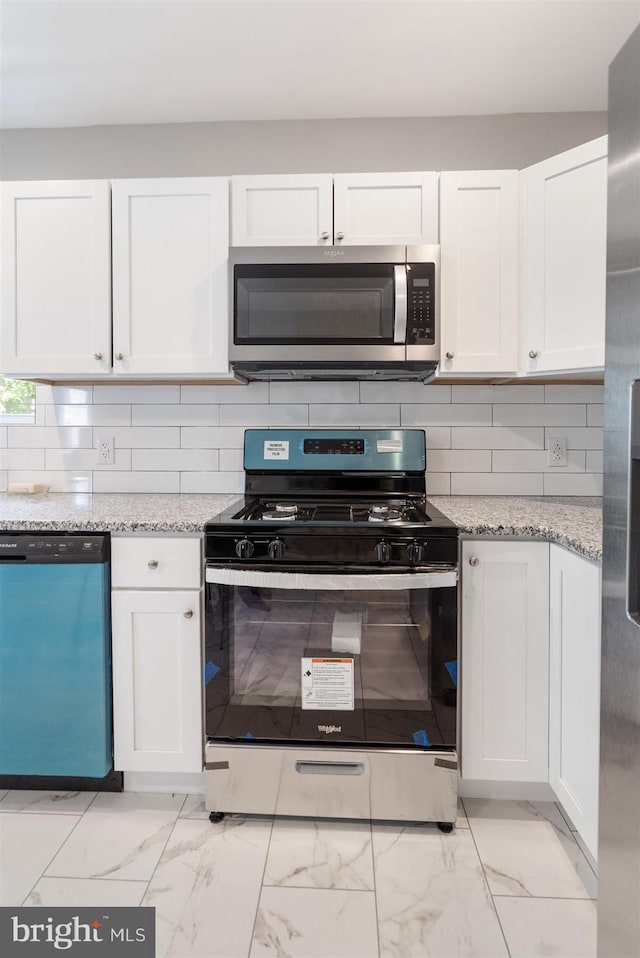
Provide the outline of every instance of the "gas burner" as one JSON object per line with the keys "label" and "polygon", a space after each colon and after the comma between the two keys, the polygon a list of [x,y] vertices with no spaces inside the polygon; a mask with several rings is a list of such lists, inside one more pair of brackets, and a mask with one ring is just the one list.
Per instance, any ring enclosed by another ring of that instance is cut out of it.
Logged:
{"label": "gas burner", "polygon": [[369,510],[368,517],[368,522],[394,522],[401,521],[403,517],[402,511],[391,507],[387,505],[377,504],[371,506]]}
{"label": "gas burner", "polygon": [[298,512],[298,508],[296,504],[284,503],[276,503],[275,505],[262,513],[262,519],[267,520],[295,520]]}

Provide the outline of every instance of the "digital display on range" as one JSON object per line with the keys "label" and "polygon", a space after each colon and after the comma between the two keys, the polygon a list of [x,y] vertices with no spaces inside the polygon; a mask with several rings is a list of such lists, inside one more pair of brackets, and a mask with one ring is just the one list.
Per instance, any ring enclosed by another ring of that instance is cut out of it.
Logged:
{"label": "digital display on range", "polygon": [[303,445],[303,453],[308,454],[339,455],[364,455],[365,451],[365,441],[360,439],[317,438],[319,439],[305,439]]}

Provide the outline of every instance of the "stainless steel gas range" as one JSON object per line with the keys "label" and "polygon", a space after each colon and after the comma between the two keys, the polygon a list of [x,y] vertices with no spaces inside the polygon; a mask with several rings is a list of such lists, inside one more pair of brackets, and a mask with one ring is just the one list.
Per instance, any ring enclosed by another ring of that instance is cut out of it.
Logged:
{"label": "stainless steel gas range", "polygon": [[455,821],[457,798],[456,728],[458,535],[456,527],[426,500],[424,431],[420,430],[255,430],[245,431],[245,497],[205,526],[206,590],[205,610],[206,800],[212,821],[229,812],[436,822],[447,832]]}

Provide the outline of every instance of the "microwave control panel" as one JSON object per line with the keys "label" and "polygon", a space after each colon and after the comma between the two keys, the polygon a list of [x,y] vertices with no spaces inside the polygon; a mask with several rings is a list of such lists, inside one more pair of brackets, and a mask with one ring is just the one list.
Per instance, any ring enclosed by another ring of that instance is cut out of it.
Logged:
{"label": "microwave control panel", "polygon": [[407,270],[407,335],[406,342],[410,345],[431,345],[435,343],[435,265],[431,263],[412,263]]}

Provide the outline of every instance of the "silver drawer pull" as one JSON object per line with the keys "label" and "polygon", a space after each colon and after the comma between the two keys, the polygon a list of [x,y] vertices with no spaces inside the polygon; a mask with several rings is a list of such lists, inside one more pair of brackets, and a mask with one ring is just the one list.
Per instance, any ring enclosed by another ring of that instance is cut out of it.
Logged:
{"label": "silver drawer pull", "polygon": [[151,569],[157,569],[159,564],[158,560],[152,559],[148,561],[148,568]]}
{"label": "silver drawer pull", "polygon": [[95,353],[94,354],[94,358],[99,361],[103,359],[103,353],[101,352],[97,352]]}
{"label": "silver drawer pull", "polygon": [[450,351],[447,351],[445,355],[447,360],[452,360],[454,357],[454,353]]}
{"label": "silver drawer pull", "polygon": [[537,358],[538,357],[538,353],[537,351],[533,349],[529,351],[529,358],[533,360]]}
{"label": "silver drawer pull", "polygon": [[479,563],[479,558],[476,556],[471,556],[468,561],[470,566],[474,567],[478,565]]}
{"label": "silver drawer pull", "polygon": [[193,617],[193,613],[194,614],[192,610],[188,610],[184,611],[183,615],[185,619],[190,619]]}
{"label": "silver drawer pull", "polygon": [[334,775],[362,775],[365,770],[364,763],[349,763],[322,761],[296,761],[295,766],[296,772],[303,774]]}

